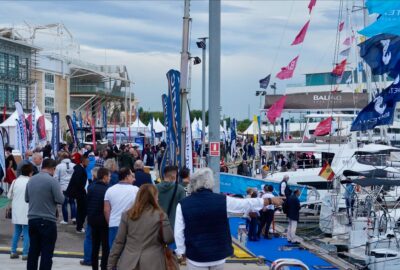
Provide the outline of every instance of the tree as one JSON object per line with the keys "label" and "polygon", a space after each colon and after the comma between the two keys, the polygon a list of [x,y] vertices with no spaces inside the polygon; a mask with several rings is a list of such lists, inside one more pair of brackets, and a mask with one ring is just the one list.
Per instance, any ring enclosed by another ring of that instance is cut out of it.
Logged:
{"label": "tree", "polygon": [[250,126],[251,122],[249,119],[244,119],[246,120],[238,121],[237,129],[238,131],[243,132]]}

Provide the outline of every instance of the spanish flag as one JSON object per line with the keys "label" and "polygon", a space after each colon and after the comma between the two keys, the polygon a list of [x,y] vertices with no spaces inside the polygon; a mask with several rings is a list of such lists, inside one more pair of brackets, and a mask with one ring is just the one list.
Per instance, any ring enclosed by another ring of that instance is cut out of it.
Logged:
{"label": "spanish flag", "polygon": [[319,177],[320,176],[328,180],[329,181],[331,181],[334,177],[335,175],[331,167],[327,161],[319,173]]}

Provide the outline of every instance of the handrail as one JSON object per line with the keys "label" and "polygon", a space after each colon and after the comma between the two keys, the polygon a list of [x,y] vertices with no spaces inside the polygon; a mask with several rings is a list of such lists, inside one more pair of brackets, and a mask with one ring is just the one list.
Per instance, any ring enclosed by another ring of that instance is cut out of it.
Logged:
{"label": "handrail", "polygon": [[286,269],[283,267],[288,267],[292,266],[295,267],[299,267],[304,270],[309,270],[308,266],[303,263],[302,261],[295,259],[286,258],[282,258],[282,259],[275,260],[271,265],[271,270],[281,270]]}

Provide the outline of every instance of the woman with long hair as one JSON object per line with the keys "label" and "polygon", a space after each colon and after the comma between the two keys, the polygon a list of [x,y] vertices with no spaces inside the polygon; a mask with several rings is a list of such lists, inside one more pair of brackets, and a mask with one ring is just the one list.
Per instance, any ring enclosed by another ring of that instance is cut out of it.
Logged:
{"label": "woman with long hair", "polygon": [[133,205],[129,210],[123,213],[116,237],[111,250],[108,261],[108,269],[141,270],[166,270],[166,263],[164,255],[164,245],[174,242],[173,232],[167,216],[161,209],[157,200],[158,196],[158,192],[155,186],[151,184],[143,184],[140,188]]}

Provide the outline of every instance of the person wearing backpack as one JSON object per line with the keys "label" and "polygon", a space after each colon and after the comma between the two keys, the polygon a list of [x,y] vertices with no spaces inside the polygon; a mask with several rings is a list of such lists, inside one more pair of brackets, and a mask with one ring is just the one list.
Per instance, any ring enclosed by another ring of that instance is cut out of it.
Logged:
{"label": "person wearing backpack", "polygon": [[75,164],[70,159],[69,153],[65,152],[60,153],[61,163],[57,165],[55,170],[54,177],[60,184],[62,193],[63,193],[65,198],[62,207],[62,211],[63,219],[59,224],[68,224],[68,203],[70,206],[70,210],[71,220],[74,224],[76,221],[76,205],[74,199],[66,195],[66,190],[68,186],[72,176],[74,169]]}

